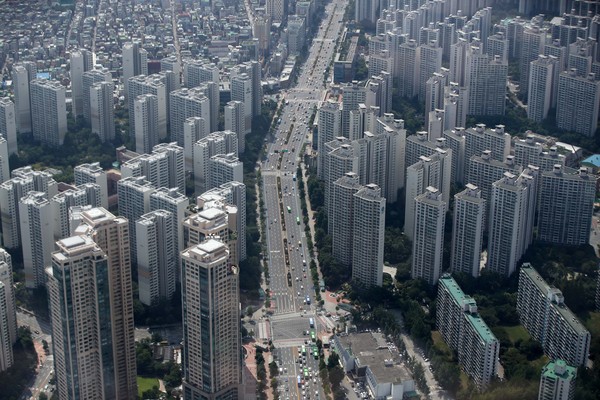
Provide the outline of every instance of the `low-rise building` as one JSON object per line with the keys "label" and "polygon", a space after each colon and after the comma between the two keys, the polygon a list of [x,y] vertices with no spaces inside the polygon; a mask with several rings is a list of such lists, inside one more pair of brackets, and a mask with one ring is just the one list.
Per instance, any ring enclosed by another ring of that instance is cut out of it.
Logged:
{"label": "low-rise building", "polygon": [[388,345],[383,334],[372,332],[365,332],[356,334],[332,336],[331,346],[338,354],[344,371],[353,375],[355,379],[363,381],[374,399],[386,399],[393,400],[406,398],[415,394],[415,384],[412,376],[407,368],[401,361],[398,352]]}

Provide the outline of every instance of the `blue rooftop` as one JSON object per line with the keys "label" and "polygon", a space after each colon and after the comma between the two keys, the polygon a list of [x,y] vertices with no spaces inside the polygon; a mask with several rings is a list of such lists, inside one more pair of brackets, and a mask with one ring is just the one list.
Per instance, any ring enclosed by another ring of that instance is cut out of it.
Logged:
{"label": "blue rooftop", "polygon": [[600,168],[600,154],[595,154],[583,160],[582,163],[590,164],[596,167]]}

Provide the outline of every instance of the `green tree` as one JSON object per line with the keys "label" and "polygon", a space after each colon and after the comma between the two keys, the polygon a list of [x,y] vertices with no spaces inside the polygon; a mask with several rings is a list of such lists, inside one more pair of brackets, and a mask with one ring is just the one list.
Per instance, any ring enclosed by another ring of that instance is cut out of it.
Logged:
{"label": "green tree", "polygon": [[339,357],[336,352],[331,352],[327,361],[327,368],[330,370],[339,365]]}

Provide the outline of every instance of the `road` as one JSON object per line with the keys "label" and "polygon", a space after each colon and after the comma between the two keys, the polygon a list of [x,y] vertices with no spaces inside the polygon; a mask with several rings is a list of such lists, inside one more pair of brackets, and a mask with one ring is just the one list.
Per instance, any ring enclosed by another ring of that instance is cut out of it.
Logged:
{"label": "road", "polygon": [[[267,156],[261,165],[263,184],[262,191],[266,209],[268,261],[270,276],[269,286],[273,308],[273,315],[267,323],[261,322],[262,326],[268,326],[269,334],[276,348],[275,359],[283,371],[280,384],[282,399],[323,398],[322,386],[318,374],[318,360],[308,353],[313,340],[305,334],[307,330],[314,330],[317,336],[326,330],[321,318],[317,318],[316,309],[313,303],[315,290],[308,265],[311,255],[307,253],[303,219],[295,174],[300,161],[299,154],[310,133],[309,121],[315,108],[325,96],[324,72],[330,63],[334,53],[337,39],[341,33],[346,2],[335,0],[326,6],[326,14],[318,29],[304,65],[300,68],[296,86],[282,92],[284,103],[283,112],[277,126],[274,141],[268,144]],[[307,354],[303,359],[300,353],[304,344]],[[298,386],[299,374],[304,382],[303,386]],[[313,320],[315,328],[311,329],[309,319]],[[304,368],[309,377],[304,379]]]}
{"label": "road", "polygon": [[38,358],[41,362],[37,366],[35,375],[31,380],[29,386],[21,396],[20,399],[23,400],[31,398],[37,399],[42,392],[46,392],[49,398],[52,387],[49,383],[53,373],[53,358],[52,354],[44,355],[43,343],[44,339],[48,344],[50,352],[52,348],[51,327],[49,322],[41,319],[28,312],[20,311],[17,311],[17,320],[18,326],[26,326],[30,328],[36,351],[38,354]]}

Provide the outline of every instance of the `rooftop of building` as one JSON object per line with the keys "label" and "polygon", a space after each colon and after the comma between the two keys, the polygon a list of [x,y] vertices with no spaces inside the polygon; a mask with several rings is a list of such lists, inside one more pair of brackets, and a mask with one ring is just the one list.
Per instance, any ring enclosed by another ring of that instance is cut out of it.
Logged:
{"label": "rooftop of building", "polygon": [[600,168],[600,154],[595,154],[591,156],[583,160],[582,159],[582,164],[586,164],[594,166],[596,168]]}
{"label": "rooftop of building", "polygon": [[467,320],[475,330],[480,338],[485,342],[488,343],[495,341],[497,341],[497,339],[493,333],[479,314],[475,313],[465,313]]}
{"label": "rooftop of building", "polygon": [[[525,263],[521,266],[521,270],[520,274],[528,277],[530,281],[534,284],[541,293],[546,296],[552,291],[552,299],[564,299],[560,290],[548,284],[534,268],[531,264]],[[562,300],[558,302],[554,301],[551,302],[552,306],[570,326],[572,330],[578,334],[585,334],[589,332],[570,309],[566,306]]]}
{"label": "rooftop of building", "polygon": [[371,371],[379,383],[387,383],[385,382],[399,383],[414,379],[405,366],[401,364],[399,355],[389,349],[387,343],[383,334],[374,332],[364,332],[362,333],[352,334],[345,336],[339,336],[339,340],[343,347],[349,350],[351,354],[359,360],[361,366],[368,366]]}
{"label": "rooftop of building", "polygon": [[577,372],[577,368],[567,365],[565,361],[559,359],[550,362],[543,367],[542,372],[542,377],[554,380],[559,379],[568,380],[572,380],[576,378]]}

